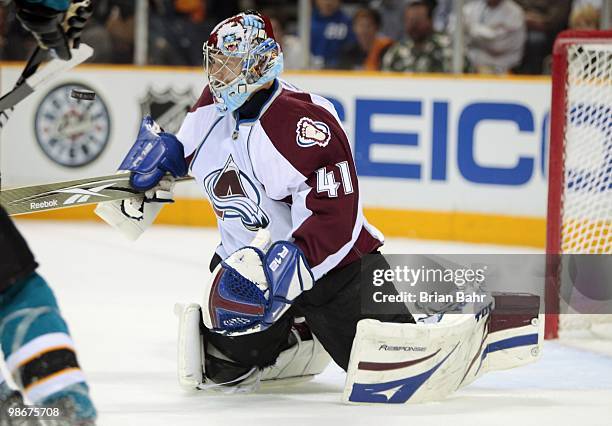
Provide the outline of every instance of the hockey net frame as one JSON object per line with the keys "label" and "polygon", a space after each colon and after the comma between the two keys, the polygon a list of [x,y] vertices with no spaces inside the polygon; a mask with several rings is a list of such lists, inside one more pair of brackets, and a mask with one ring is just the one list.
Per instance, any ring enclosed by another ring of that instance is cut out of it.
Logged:
{"label": "hockey net frame", "polygon": [[[612,44],[612,31],[570,31],[563,31],[556,39],[553,50],[552,91],[550,130],[549,161],[548,175],[549,179],[546,246],[547,260],[547,270],[545,288],[545,300],[546,318],[545,337],[549,339],[559,337],[560,325],[563,315],[559,314],[561,307],[561,284],[560,280],[561,258],[563,252],[563,217],[565,181],[566,134],[569,114],[568,102],[569,52],[571,47],[578,45],[582,46],[592,44]],[[605,233],[603,238],[610,239]],[[608,228],[601,232],[609,232]]]}

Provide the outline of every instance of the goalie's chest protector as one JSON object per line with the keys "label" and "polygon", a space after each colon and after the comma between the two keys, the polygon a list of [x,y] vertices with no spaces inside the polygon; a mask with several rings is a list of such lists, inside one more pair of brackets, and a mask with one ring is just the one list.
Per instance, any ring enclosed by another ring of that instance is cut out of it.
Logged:
{"label": "goalie's chest protector", "polygon": [[[267,138],[258,120],[269,104],[273,102],[281,90],[279,86],[262,109],[258,117],[250,121],[242,120],[238,123],[233,115],[229,114],[221,116],[217,114],[211,99],[205,99],[204,105],[196,108],[188,114],[177,136],[185,146],[185,156],[191,156],[190,173],[196,180],[198,185],[210,202],[216,216],[222,244],[217,251],[223,258],[250,243],[259,228],[269,229],[273,240],[288,239],[291,235],[292,227],[291,208],[285,197],[273,198],[255,172],[254,157],[261,158],[261,155],[253,155],[253,150],[262,150],[262,140]],[[278,179],[283,180],[282,171],[285,164],[277,164],[278,156],[267,158],[269,171],[279,174]],[[266,148],[271,148],[271,144],[267,144]]]}

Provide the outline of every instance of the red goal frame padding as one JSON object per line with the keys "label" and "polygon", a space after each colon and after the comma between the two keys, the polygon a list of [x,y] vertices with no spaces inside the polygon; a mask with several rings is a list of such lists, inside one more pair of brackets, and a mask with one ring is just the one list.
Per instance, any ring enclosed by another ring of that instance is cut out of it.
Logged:
{"label": "red goal frame padding", "polygon": [[545,339],[558,338],[559,326],[560,292],[559,272],[562,236],[561,237],[562,196],[564,185],[564,139],[566,124],[566,112],[567,96],[566,91],[567,69],[567,53],[569,45],[578,44],[612,43],[612,30],[597,31],[570,30],[559,33],[553,48],[552,89],[548,173],[548,184],[547,230],[546,239],[547,267],[545,290],[545,312],[546,316]]}

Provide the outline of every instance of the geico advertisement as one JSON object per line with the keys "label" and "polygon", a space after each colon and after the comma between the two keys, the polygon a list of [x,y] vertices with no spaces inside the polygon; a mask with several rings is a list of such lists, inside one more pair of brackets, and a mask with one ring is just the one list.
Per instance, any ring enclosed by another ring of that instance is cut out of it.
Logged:
{"label": "geico advertisement", "polygon": [[[325,96],[334,103],[352,142],[365,205],[414,210],[460,211],[529,216],[544,216],[546,203],[546,169],[548,115],[550,100],[549,79],[516,79],[335,73],[287,73],[284,78],[299,87]],[[143,114],[150,114],[168,131],[176,131],[190,105],[197,99],[205,81],[203,73],[196,70],[170,70],[82,67],[43,87],[18,106],[1,135],[3,185],[13,186],[113,173],[135,137]],[[2,68],[2,92],[7,91],[20,75],[20,68],[12,66]],[[94,90],[97,95],[94,102],[78,101],[69,97],[73,87]],[[178,195],[200,196],[196,188],[183,186]]]}

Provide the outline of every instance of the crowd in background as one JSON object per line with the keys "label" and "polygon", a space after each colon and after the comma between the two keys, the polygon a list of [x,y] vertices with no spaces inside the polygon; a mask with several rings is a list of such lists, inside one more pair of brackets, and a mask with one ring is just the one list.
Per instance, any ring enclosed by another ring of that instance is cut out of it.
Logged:
{"label": "crowd in background", "polygon": [[599,29],[603,0],[466,0],[459,19],[454,0],[380,0],[365,2],[352,2],[337,0],[314,0],[310,66],[321,68],[359,69],[404,72],[452,72],[453,47],[452,38],[460,22],[463,27],[464,41],[464,72],[540,74],[549,72],[552,47],[556,35],[565,28],[586,29]]}
{"label": "crowd in background", "polygon": [[[310,45],[310,52],[306,55],[297,35],[298,2],[275,0],[149,0],[148,63],[162,65],[202,65],[202,44],[216,23],[225,18],[249,8],[260,10],[271,18],[275,34],[283,49],[286,69],[313,68],[318,69],[377,70],[403,72],[448,72],[452,70],[453,48],[452,38],[460,22],[464,30],[464,72],[538,74],[549,72],[551,51],[555,36],[565,28],[599,29],[604,0],[466,0],[460,17],[453,0],[373,0],[369,1],[313,0]],[[134,54],[135,0],[95,0],[95,12],[83,35],[83,41],[95,47],[94,63],[133,63]],[[24,60],[34,46],[33,38],[17,23],[9,0],[0,0],[0,60]]]}

